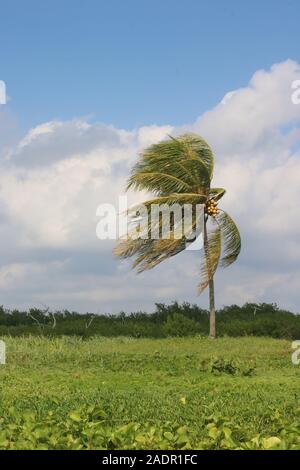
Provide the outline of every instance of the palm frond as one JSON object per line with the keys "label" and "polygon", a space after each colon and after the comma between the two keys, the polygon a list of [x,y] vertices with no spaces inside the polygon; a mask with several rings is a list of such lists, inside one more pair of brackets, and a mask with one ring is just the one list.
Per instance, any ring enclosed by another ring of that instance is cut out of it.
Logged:
{"label": "palm frond", "polygon": [[[199,192],[207,194],[210,186],[213,157],[209,160],[208,155],[207,144],[199,138],[190,135],[186,135],[178,138],[171,137],[167,140],[158,143],[151,146],[141,153],[138,161],[134,167],[128,182],[128,188],[141,189],[146,189],[161,195],[167,194],[171,191],[176,192]],[[167,177],[176,178],[176,186],[174,179],[172,187],[170,178]],[[200,140],[202,144],[203,159],[200,149]]]}
{"label": "palm frond", "polygon": [[221,230],[218,224],[212,222],[213,227],[205,236],[204,232],[204,247],[201,251],[201,280],[198,286],[198,293],[201,294],[205,289],[213,278],[218,266],[221,254],[222,249],[221,238]]}
{"label": "palm frond", "polygon": [[194,156],[195,155],[204,163],[206,167],[211,180],[213,176],[214,166],[214,155],[211,148],[207,142],[203,138],[198,135],[194,134],[185,134],[178,139],[184,142],[192,152]]}
{"label": "palm frond", "polygon": [[226,191],[224,188],[210,188],[209,193],[209,195],[215,199],[217,201],[219,200],[225,195]]}
{"label": "palm frond", "polygon": [[226,267],[232,264],[236,260],[240,253],[241,249],[241,237],[238,228],[233,220],[225,211],[221,211],[219,215],[216,218],[221,230],[222,242],[223,249],[222,258],[220,264],[222,267]]}
{"label": "palm frond", "polygon": [[[127,239],[120,240],[114,250],[114,254],[118,257],[123,259],[133,257],[134,261],[132,267],[137,269],[139,273],[143,271],[151,269],[163,261],[177,254],[185,249],[187,244],[191,242],[200,232],[202,227],[201,220],[203,216],[203,211],[192,210],[187,216],[184,210],[181,212],[179,220],[170,216],[168,228],[168,233],[163,239],[162,234],[163,225],[166,219],[158,217],[158,219],[151,217],[151,208],[146,212],[141,212],[141,216],[138,219],[136,225],[128,234]],[[157,233],[158,237],[153,238],[153,233]],[[170,207],[170,215],[172,210],[172,204]]]}
{"label": "palm frond", "polygon": [[144,240],[138,239],[134,240],[134,239],[121,240],[115,248],[113,253],[118,257],[124,259],[134,256],[135,258],[132,268],[137,268],[138,273],[151,269],[163,261],[177,254],[185,249],[186,243],[183,238],[178,240],[173,238],[169,239],[161,239],[157,240],[149,239]]}
{"label": "palm frond", "polygon": [[172,193],[166,196],[162,196],[155,198],[149,200],[136,205],[132,207],[128,210],[128,213],[135,213],[139,211],[142,207],[148,208],[149,206],[166,204],[170,206],[174,204],[180,204],[182,205],[187,203],[190,204],[204,204],[207,200],[207,196],[202,194],[192,193]]}
{"label": "palm frond", "polygon": [[162,262],[176,255],[185,249],[186,243],[184,238],[178,240],[173,238],[169,239],[164,239],[154,240],[152,244],[147,246],[140,255],[136,259],[133,264],[132,268],[137,268],[138,273],[148,270],[153,268]]}
{"label": "palm frond", "polygon": [[131,257],[135,255],[142,250],[145,249],[146,245],[150,243],[152,241],[150,240],[145,239],[145,240],[140,238],[136,239],[128,237],[127,239],[120,239],[117,244],[113,251],[114,255],[119,258],[124,259]]}
{"label": "palm frond", "polygon": [[158,172],[145,172],[147,173],[138,172],[132,175],[129,180],[128,184],[128,188],[133,187],[136,189],[141,189],[150,191],[157,194],[161,194],[188,192],[192,192],[192,187],[181,179],[179,177],[157,171]]}

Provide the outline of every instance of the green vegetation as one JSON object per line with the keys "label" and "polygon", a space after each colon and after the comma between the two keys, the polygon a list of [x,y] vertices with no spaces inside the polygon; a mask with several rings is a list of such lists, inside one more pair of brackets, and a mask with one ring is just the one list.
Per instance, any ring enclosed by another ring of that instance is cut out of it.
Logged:
{"label": "green vegetation", "polygon": [[[41,335],[53,337],[65,335],[74,335],[86,338],[97,335],[109,337],[124,336],[138,338],[142,337],[157,338],[198,335],[207,335],[209,330],[209,312],[194,305],[186,303],[180,305],[175,302],[169,305],[157,304],[155,311],[151,314],[137,312],[129,314],[121,313],[117,315],[102,315],[82,314],[66,311],[52,313],[33,308],[29,312],[11,311],[0,308],[0,336],[8,336]],[[225,307],[217,312],[218,322],[218,331],[220,336],[268,336],[276,338],[300,339],[300,316],[281,309],[272,304],[246,304],[242,307],[235,305]]]}
{"label": "green vegetation", "polygon": [[299,368],[291,364],[291,341],[252,337],[236,338],[220,338],[214,341],[199,336],[185,338],[147,339],[93,337],[85,340],[78,337],[49,338],[32,336],[18,338],[6,337],[7,353],[7,364],[0,367],[0,449],[30,448],[73,449],[122,449],[127,448],[158,449],[207,448],[211,449],[230,448],[300,448],[299,407],[300,403]]}
{"label": "green vegetation", "polygon": [[[134,257],[133,268],[137,268],[139,273],[152,268],[183,251],[189,242],[196,239],[203,227],[203,235],[204,249],[196,254],[200,256],[201,270],[201,276],[198,288],[199,294],[209,287],[210,320],[209,333],[210,338],[216,338],[216,321],[214,283],[214,276],[218,266],[227,267],[236,261],[241,249],[241,239],[238,228],[230,216],[223,210],[218,209],[218,203],[225,193],[225,189],[211,187],[214,170],[214,154],[207,142],[197,134],[186,134],[175,138],[171,136],[167,139],[153,145],[142,151],[137,162],[133,168],[128,183],[128,187],[153,193],[153,198],[135,207],[129,211],[135,221],[138,215],[138,222],[127,238],[120,240],[115,250],[115,254],[121,258]],[[152,217],[152,210],[154,205],[158,206],[163,217],[167,215],[163,213],[165,205],[168,209],[168,226],[167,235],[163,236],[163,222],[161,217]],[[191,209],[188,217],[185,211],[186,205]],[[204,213],[197,210],[200,205],[204,205]],[[179,216],[179,221],[175,215],[176,211]]]}

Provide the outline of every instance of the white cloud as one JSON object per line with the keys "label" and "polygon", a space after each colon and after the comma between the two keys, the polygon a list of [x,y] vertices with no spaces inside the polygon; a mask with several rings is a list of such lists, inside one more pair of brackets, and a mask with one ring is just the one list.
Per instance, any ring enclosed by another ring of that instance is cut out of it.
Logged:
{"label": "white cloud", "polygon": [[[273,66],[270,70],[256,72],[247,87],[231,92],[213,109],[203,114],[195,123],[175,128],[171,126],[147,126],[130,131],[81,120],[47,122],[30,130],[18,143],[6,142],[1,152],[3,160],[0,178],[0,254],[2,261],[0,272],[0,287],[2,302],[11,305],[31,305],[42,302],[55,307],[113,311],[124,309],[150,308],[155,301],[168,301],[173,299],[197,301],[205,306],[206,296],[196,299],[199,268],[197,252],[185,253],[148,273],[138,276],[130,272],[128,263],[120,264],[111,256],[112,243],[99,242],[96,237],[96,207],[103,202],[116,203],[118,195],[123,193],[127,175],[140,149],[171,134],[192,131],[200,133],[209,141],[216,153],[215,186],[224,186],[227,190],[223,205],[239,223],[244,242],[242,255],[236,266],[218,274],[218,304],[250,301],[276,301],[291,308],[298,309],[299,278],[298,274],[299,252],[298,232],[300,228],[298,202],[300,198],[300,107],[291,102],[291,83],[300,77],[300,66],[291,60]],[[0,133],[8,121],[0,116]]]}

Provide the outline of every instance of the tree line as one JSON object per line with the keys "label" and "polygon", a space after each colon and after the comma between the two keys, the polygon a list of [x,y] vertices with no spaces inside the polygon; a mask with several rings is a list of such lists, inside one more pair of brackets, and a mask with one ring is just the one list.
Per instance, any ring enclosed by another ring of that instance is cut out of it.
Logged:
{"label": "tree line", "polygon": [[[207,336],[209,329],[209,311],[201,308],[195,304],[174,302],[170,304],[157,303],[153,312],[149,313],[141,311],[129,313],[121,312],[117,314],[100,314],[71,312],[67,310],[59,311],[51,311],[47,308],[43,309],[33,308],[26,311],[10,310],[0,306],[0,336],[19,336],[38,335],[53,336],[74,335],[85,338],[97,335],[108,337],[124,336],[136,338],[142,337],[157,338],[190,336],[194,335]],[[275,338],[300,339],[300,315],[281,309],[275,304],[260,303],[262,304],[247,303],[243,306],[233,305],[217,310],[216,314],[218,319],[219,328],[219,335],[236,337],[243,336],[269,336]]]}

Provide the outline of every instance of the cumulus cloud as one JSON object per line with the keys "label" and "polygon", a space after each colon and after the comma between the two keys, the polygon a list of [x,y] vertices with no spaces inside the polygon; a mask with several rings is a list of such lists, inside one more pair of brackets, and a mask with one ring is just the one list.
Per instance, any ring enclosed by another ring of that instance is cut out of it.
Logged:
{"label": "cumulus cloud", "polygon": [[[134,309],[151,309],[154,302],[178,299],[206,304],[206,296],[197,298],[196,293],[199,271],[197,252],[186,252],[158,267],[154,271],[138,276],[129,271],[129,265],[114,260],[111,253],[113,243],[96,239],[96,208],[101,203],[117,203],[118,196],[123,193],[128,173],[140,149],[171,134],[175,135],[187,131],[199,132],[212,146],[216,155],[215,186],[224,186],[228,190],[222,206],[236,219],[243,236],[243,250],[237,265],[217,274],[218,305],[251,301],[275,301],[284,306],[298,310],[300,248],[298,242],[300,185],[300,105],[292,104],[292,82],[300,77],[300,65],[290,60],[276,65],[269,70],[256,72],[246,87],[228,93],[215,108],[208,111],[191,124],[177,127],[152,125],[132,130],[119,129],[99,123],[93,124],[84,119],[43,123],[15,142],[10,139],[0,150],[2,160],[0,182],[0,254],[2,261],[0,272],[0,289],[2,302],[11,306],[24,306],[46,304],[53,308],[69,308],[84,311],[114,311]],[[0,135],[9,120],[0,116]]]}

